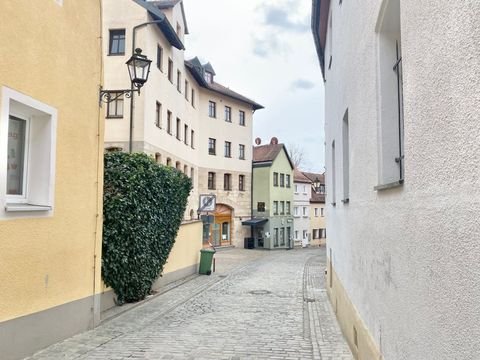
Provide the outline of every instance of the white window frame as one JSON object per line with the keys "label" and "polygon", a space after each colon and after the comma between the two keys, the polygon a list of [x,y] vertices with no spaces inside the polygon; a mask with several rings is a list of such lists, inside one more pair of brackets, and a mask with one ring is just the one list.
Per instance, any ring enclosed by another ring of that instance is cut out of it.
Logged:
{"label": "white window frame", "polygon": [[[7,87],[1,87],[0,129],[0,219],[5,219],[22,216],[31,216],[34,211],[36,216],[49,216],[53,214],[55,181],[56,143],[57,113],[56,109],[29,96]],[[10,115],[27,121],[26,127],[24,173],[24,190],[22,195],[7,195],[7,166],[8,158],[6,149],[8,145],[8,131]]]}

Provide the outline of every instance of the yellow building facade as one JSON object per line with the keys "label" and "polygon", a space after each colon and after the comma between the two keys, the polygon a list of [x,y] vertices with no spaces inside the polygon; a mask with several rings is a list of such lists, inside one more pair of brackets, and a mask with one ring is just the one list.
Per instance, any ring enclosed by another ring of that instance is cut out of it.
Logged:
{"label": "yellow building facade", "polygon": [[0,308],[0,357],[5,360],[21,358],[64,338],[93,327],[99,318],[100,310],[99,294],[101,290],[101,256],[103,161],[103,124],[98,103],[99,86],[102,82],[101,31],[101,1],[20,0],[0,2],[0,117],[0,281],[1,285]]}

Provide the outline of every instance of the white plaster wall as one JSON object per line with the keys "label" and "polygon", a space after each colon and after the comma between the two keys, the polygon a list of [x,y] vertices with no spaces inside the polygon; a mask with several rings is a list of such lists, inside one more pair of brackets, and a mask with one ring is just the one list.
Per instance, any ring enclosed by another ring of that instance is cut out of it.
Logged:
{"label": "white plaster wall", "polygon": [[333,264],[339,277],[386,359],[480,359],[480,281],[480,228],[478,217],[480,206],[480,144],[478,140],[480,136],[480,2],[475,0],[457,1],[401,1],[402,46],[404,70],[405,142],[405,185],[400,188],[378,192],[373,189],[378,180],[377,131],[378,127],[377,60],[378,39],[375,28],[382,0],[371,0],[359,2],[330,2],[333,13],[333,66],[328,70],[329,49],[326,55],[326,140],[327,188],[332,190],[331,142],[336,140],[336,184],[337,200],[342,198],[341,128],[344,111],[349,109],[350,144],[350,203],[332,206],[332,192],[327,197],[328,234],[327,245],[333,252]]}

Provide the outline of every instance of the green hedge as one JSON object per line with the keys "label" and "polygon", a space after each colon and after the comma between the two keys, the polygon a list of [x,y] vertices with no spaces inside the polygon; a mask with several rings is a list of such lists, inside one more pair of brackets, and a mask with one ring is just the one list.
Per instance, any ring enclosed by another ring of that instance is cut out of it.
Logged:
{"label": "green hedge", "polygon": [[143,299],[150,293],[152,285],[161,273],[174,243],[187,203],[192,184],[189,178],[175,169],[156,164],[154,160],[145,154],[139,153],[130,154],[119,152],[105,154],[103,227],[102,276],[106,285],[112,287],[116,294],[118,303],[133,302]]}

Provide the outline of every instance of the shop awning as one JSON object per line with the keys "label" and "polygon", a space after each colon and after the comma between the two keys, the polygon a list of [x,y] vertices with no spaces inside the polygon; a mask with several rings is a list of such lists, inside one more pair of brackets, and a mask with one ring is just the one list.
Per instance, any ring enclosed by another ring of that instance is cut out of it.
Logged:
{"label": "shop awning", "polygon": [[248,220],[242,221],[242,225],[251,226],[255,226],[262,225],[268,221],[268,219],[264,218],[253,218]]}

